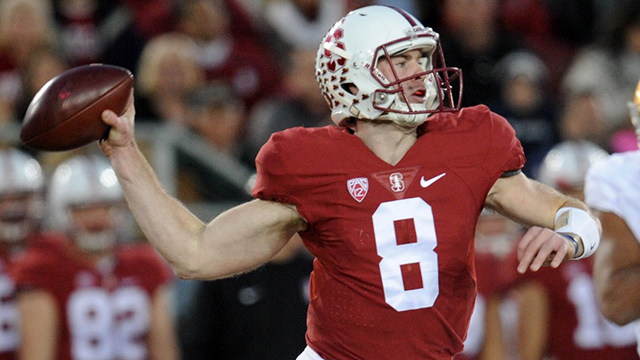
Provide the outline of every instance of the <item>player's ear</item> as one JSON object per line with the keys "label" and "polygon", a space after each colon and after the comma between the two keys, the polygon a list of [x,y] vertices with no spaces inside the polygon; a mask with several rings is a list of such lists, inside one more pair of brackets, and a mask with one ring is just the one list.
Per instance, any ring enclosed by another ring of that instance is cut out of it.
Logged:
{"label": "player's ear", "polygon": [[342,84],[343,89],[353,95],[356,95],[359,91],[358,87],[354,84],[352,83]]}

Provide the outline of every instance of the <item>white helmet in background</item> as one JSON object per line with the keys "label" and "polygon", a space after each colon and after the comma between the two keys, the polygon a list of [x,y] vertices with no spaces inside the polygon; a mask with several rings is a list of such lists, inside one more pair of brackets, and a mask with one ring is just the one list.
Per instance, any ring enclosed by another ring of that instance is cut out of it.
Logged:
{"label": "white helmet in background", "polygon": [[43,215],[44,206],[42,196],[44,182],[42,170],[38,161],[30,155],[17,149],[0,149],[0,241],[11,243],[16,243],[24,240],[28,234],[38,226]]}
{"label": "white helmet in background", "polygon": [[[103,156],[93,155],[87,156],[78,156],[68,159],[57,166],[50,180],[48,201],[52,223],[57,229],[66,231],[80,248],[89,252],[100,252],[112,248],[119,237],[123,214],[122,205],[124,201],[123,193],[116,176],[108,161]],[[88,229],[74,221],[72,215],[73,210],[90,208],[97,206],[113,207],[110,211],[111,219],[106,219],[104,227]]]}
{"label": "white helmet in background", "polygon": [[583,187],[586,174],[592,165],[610,156],[605,150],[590,142],[584,141],[565,141],[553,147],[545,157],[540,167],[538,175],[538,180],[562,192],[565,192]]}
{"label": "white helmet in background", "polygon": [[[323,39],[316,57],[316,79],[325,98],[332,112],[332,120],[340,126],[346,126],[346,121],[351,117],[364,119],[389,120],[405,126],[416,126],[425,122],[430,114],[441,112],[453,112],[459,110],[462,91],[461,71],[456,68],[446,68],[439,40],[439,34],[424,26],[413,16],[401,9],[385,6],[368,6],[350,12],[333,26]],[[380,58],[386,58],[419,48],[426,55],[422,60],[423,72],[401,79],[388,79],[376,68]],[[403,83],[423,76],[426,89],[424,104],[409,103],[403,89]],[[452,87],[454,78],[459,81],[459,92],[455,100]],[[351,93],[350,86],[357,86],[357,93]]]}

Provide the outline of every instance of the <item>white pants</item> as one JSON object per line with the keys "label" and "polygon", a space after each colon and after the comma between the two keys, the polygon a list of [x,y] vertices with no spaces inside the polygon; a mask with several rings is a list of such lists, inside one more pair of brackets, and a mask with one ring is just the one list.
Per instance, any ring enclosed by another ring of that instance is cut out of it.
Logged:
{"label": "white pants", "polygon": [[326,360],[321,357],[313,350],[309,347],[307,346],[302,353],[298,356],[296,360]]}

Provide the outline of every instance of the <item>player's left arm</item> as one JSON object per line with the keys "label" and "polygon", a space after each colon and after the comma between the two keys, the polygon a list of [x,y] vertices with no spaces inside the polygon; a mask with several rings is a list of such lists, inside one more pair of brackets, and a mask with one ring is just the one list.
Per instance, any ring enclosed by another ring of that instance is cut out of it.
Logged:
{"label": "player's left arm", "polygon": [[172,297],[172,285],[164,285],[156,290],[152,298],[151,321],[151,325],[149,337],[149,349],[152,360],[176,360],[180,358],[177,336],[175,329],[173,306]]}
{"label": "player's left arm", "polygon": [[564,195],[553,189],[534,180],[527,178],[522,172],[512,176],[499,178],[493,185],[486,198],[485,205],[508,217],[530,228],[520,241],[518,248],[518,257],[520,261],[518,271],[523,274],[527,268],[536,272],[542,265],[558,266],[565,260],[577,259],[591,255],[597,247],[602,232],[600,222],[580,200]]}

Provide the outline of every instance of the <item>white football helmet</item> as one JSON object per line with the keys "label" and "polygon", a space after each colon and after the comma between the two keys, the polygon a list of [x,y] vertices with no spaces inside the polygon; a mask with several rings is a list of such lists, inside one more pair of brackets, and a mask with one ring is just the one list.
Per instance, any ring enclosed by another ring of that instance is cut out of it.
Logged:
{"label": "white football helmet", "polygon": [[[112,248],[119,237],[124,214],[123,210],[124,196],[115,173],[108,162],[104,157],[95,155],[77,156],[64,161],[56,167],[49,184],[48,201],[52,223],[54,227],[67,232],[80,248],[89,252],[100,252]],[[72,215],[75,209],[89,208],[95,206],[111,206],[110,214],[112,218],[105,221],[107,225],[97,228],[87,228],[83,225],[75,222]]]}
{"label": "white football helmet", "polygon": [[538,180],[560,191],[564,192],[583,187],[586,174],[592,165],[610,156],[605,150],[590,142],[584,141],[565,141],[555,146],[547,153],[539,169]]}
{"label": "white football helmet", "polygon": [[629,110],[631,121],[635,129],[636,134],[638,138],[640,144],[640,81],[639,81],[636,88],[634,94],[634,100],[627,103]]}
{"label": "white football helmet", "polygon": [[30,155],[17,149],[5,149],[0,151],[0,241],[11,243],[16,243],[24,240],[29,232],[39,225],[43,215],[44,206],[42,196],[44,180],[40,163]]}
{"label": "white football helmet", "polygon": [[[462,92],[462,75],[459,69],[446,67],[439,40],[439,34],[421,24],[416,18],[405,11],[394,7],[382,6],[368,6],[350,12],[333,26],[323,39],[316,56],[316,79],[325,98],[332,112],[332,120],[340,126],[346,126],[345,121],[351,117],[364,119],[389,120],[405,126],[416,126],[426,121],[429,115],[439,112],[453,112],[459,110]],[[426,55],[422,60],[421,65],[424,71],[409,77],[388,79],[377,69],[378,61],[383,57],[389,60],[393,56],[413,49],[419,49]],[[423,77],[426,89],[425,102],[420,104],[410,103],[404,93],[403,83]],[[452,84],[455,79],[459,82],[459,92],[454,100]],[[351,84],[358,88],[356,95],[350,92]]]}

